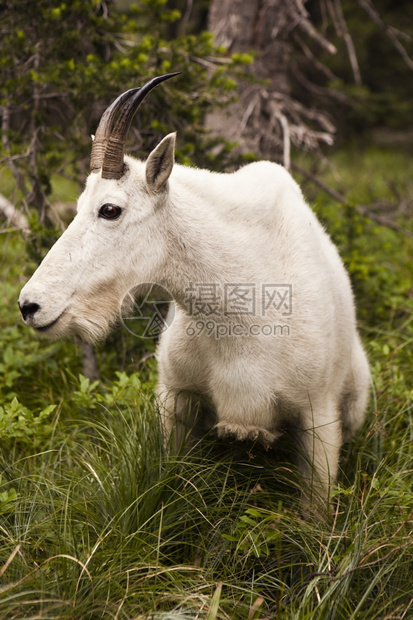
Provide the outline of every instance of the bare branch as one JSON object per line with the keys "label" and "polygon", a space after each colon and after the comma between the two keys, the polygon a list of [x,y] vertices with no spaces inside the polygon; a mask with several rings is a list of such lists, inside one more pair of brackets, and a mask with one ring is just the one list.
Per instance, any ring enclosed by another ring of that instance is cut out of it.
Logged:
{"label": "bare branch", "polygon": [[348,105],[351,101],[349,97],[344,93],[336,89],[332,88],[325,87],[317,85],[312,82],[301,72],[297,66],[295,68],[295,78],[308,90],[318,96],[329,98],[333,98],[340,102]]}
{"label": "bare branch", "polygon": [[30,230],[28,222],[25,216],[19,211],[14,206],[6,197],[0,194],[0,215],[4,217],[8,225],[13,225],[19,230],[21,230],[26,233]]}
{"label": "bare branch", "polygon": [[[304,31],[329,53],[332,54],[337,54],[337,48],[320,33],[316,29],[313,25],[309,20],[301,0],[296,0],[297,4],[300,4],[299,8],[302,9],[300,12],[300,18],[297,25]],[[303,11],[305,13],[303,16]]]}
{"label": "bare branch", "polygon": [[186,8],[184,14],[182,18],[181,25],[182,31],[185,32],[186,28],[192,12],[193,6],[193,0],[187,0],[186,4]]}
{"label": "bare branch", "polygon": [[343,12],[342,7],[340,0],[331,0],[334,2],[336,11],[337,18],[339,22],[343,38],[347,48],[349,58],[353,73],[355,83],[358,85],[362,85],[361,75],[356,53],[353,41],[349,31],[347,25]]}
{"label": "bare branch", "polygon": [[28,194],[28,190],[22,175],[17,167],[11,154],[12,153],[11,146],[9,139],[10,121],[10,110],[8,106],[2,106],[0,110],[2,117],[2,139],[3,145],[7,154],[7,159],[8,165],[16,181],[17,187],[21,192],[24,197]]}
{"label": "bare branch", "polygon": [[250,118],[259,102],[260,96],[259,91],[251,100],[247,107],[239,124],[234,138],[238,140],[244,131]]}
{"label": "bare branch", "polygon": [[384,31],[386,35],[392,42],[394,46],[398,51],[408,67],[413,70],[413,60],[409,56],[405,48],[401,43],[397,37],[406,38],[401,32],[385,23],[382,19],[369,0],[357,0],[358,4],[362,7],[374,22]]}
{"label": "bare branch", "polygon": [[328,80],[333,81],[339,80],[338,78],[331,70],[331,69],[321,62],[316,57],[311,50],[297,33],[293,30],[292,37],[296,44],[300,47],[307,59],[311,61],[311,64],[327,77]]}
{"label": "bare branch", "polygon": [[291,163],[290,156],[291,147],[290,140],[290,127],[287,118],[282,114],[278,114],[277,117],[281,125],[283,132],[283,159],[284,167],[288,170],[290,170]]}
{"label": "bare branch", "polygon": [[[37,125],[36,117],[40,107],[40,98],[41,92],[38,84],[34,81],[33,92],[33,109],[31,117],[31,124],[30,133],[32,137],[30,147],[28,161],[32,179],[32,189],[26,201],[33,204],[39,213],[40,222],[42,223],[47,219],[46,206],[50,207],[50,203],[47,198],[41,182],[39,178],[38,168],[39,136],[43,130],[43,127]],[[40,53],[42,42],[36,43],[36,50],[33,58],[34,68],[37,71],[40,65]]]}
{"label": "bare branch", "polygon": [[[370,208],[364,205],[355,205],[354,208],[358,213],[382,226],[389,228],[408,237],[413,239],[413,234],[407,231],[391,219],[382,215],[372,212]],[[332,197],[338,202],[342,204],[347,204],[346,197],[326,184],[313,174],[293,161],[292,167],[304,176],[320,187],[321,189]]]}
{"label": "bare branch", "polygon": [[308,108],[301,103],[285,95],[281,95],[275,92],[272,96],[276,99],[279,98],[283,101],[285,109],[295,118],[297,122],[301,122],[301,119],[304,118],[321,126],[324,130],[326,132],[330,134],[334,134],[336,130],[334,125],[327,117],[325,112],[312,108]]}

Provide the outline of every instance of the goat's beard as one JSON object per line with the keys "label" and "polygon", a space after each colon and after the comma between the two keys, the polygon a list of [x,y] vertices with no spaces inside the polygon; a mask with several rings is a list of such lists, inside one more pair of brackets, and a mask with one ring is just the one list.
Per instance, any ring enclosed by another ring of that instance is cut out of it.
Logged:
{"label": "goat's beard", "polygon": [[72,297],[69,304],[60,317],[49,329],[39,330],[39,335],[44,338],[51,340],[66,339],[73,336],[78,336],[85,341],[93,344],[105,338],[120,318],[120,304],[121,304],[115,291],[110,292],[106,291],[106,295],[95,295],[91,298],[78,295]]}
{"label": "goat's beard", "polygon": [[[117,288],[113,281],[111,286],[96,286],[91,293],[75,293],[70,298],[70,302],[57,321],[47,329],[39,331],[39,335],[50,340],[66,339],[73,336],[78,336],[84,341],[94,344],[106,337],[123,316],[133,313],[136,298],[135,294],[138,290],[140,297],[152,290],[156,290],[156,286],[149,284],[134,286],[126,294],[122,294],[121,287]],[[165,291],[161,286],[163,297],[165,297]]]}
{"label": "goat's beard", "polygon": [[75,334],[79,336],[84,340],[93,344],[105,338],[119,320],[120,316],[120,309],[121,301],[115,293],[102,298],[96,297],[92,299],[80,299],[73,304],[73,308],[71,312],[71,321],[68,327],[71,334]]}
{"label": "goat's beard", "polygon": [[82,312],[75,315],[69,310],[52,326],[48,329],[44,330],[38,330],[38,333],[41,338],[54,341],[62,339],[67,339],[73,336],[78,336],[85,341],[94,344],[107,336],[119,318],[119,312],[110,316],[97,316],[96,313],[88,313]]}
{"label": "goat's beard", "polygon": [[105,317],[104,321],[100,320],[98,321],[95,316],[84,316],[76,317],[70,329],[69,335],[78,335],[85,341],[94,344],[103,339],[106,338],[119,318],[118,313],[109,320]]}

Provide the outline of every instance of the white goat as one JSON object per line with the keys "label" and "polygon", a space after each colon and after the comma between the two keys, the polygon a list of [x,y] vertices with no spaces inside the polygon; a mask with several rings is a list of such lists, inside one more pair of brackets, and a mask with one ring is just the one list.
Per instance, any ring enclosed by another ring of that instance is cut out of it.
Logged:
{"label": "white goat", "polygon": [[357,332],[350,280],[334,246],[304,199],[298,186],[283,167],[269,162],[252,163],[229,175],[174,165],[175,133],[165,137],[144,162],[123,155],[126,136],[134,113],[147,92],[172,74],[156,78],[141,88],[125,92],[110,106],[101,119],[92,148],[91,169],[84,192],[79,198],[77,215],[20,293],[19,305],[26,324],[54,339],[77,334],[92,342],[106,334],[116,319],[124,296],[139,283],[155,282],[169,290],[175,301],[175,315],[171,326],[163,333],[158,349],[160,407],[168,434],[174,433],[177,443],[197,435],[207,427],[214,427],[219,435],[272,443],[287,424],[296,428],[304,475],[313,476],[317,489],[325,494],[337,475],[342,438],[348,439],[363,423],[370,381],[368,363]]}

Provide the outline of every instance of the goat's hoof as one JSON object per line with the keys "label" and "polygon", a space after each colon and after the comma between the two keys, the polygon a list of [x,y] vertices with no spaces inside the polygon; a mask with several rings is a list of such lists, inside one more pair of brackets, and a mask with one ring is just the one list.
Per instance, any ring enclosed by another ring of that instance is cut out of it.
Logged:
{"label": "goat's hoof", "polygon": [[270,431],[261,427],[250,425],[243,425],[231,422],[221,421],[216,424],[215,427],[218,437],[224,438],[229,436],[241,441],[257,441],[268,447],[282,434],[275,431]]}

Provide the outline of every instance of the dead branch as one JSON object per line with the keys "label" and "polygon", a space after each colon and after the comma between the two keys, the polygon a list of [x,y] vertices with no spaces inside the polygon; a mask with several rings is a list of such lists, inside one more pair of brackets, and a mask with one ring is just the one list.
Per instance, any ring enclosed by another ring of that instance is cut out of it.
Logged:
{"label": "dead branch", "polygon": [[307,59],[311,62],[312,66],[316,67],[328,80],[333,81],[337,81],[338,77],[332,72],[330,68],[323,63],[316,57],[308,46],[297,33],[293,31],[291,36],[297,46],[299,46]]}
{"label": "dead branch", "polygon": [[355,83],[358,85],[362,85],[361,75],[357,57],[355,47],[346,22],[340,0],[330,0],[329,4],[335,3],[334,4],[336,19],[334,22],[336,26],[337,35],[341,35],[346,45],[349,59],[352,69]]}
{"label": "dead branch", "polygon": [[260,93],[258,91],[253,97],[247,107],[238,126],[235,136],[234,138],[238,140],[244,131],[250,118],[259,102],[260,97]]}
{"label": "dead branch", "polygon": [[406,33],[403,33],[385,23],[381,18],[379,14],[371,4],[370,0],[357,0],[358,3],[370,17],[381,29],[391,41],[401,56],[408,67],[413,70],[413,61],[409,56],[405,48],[400,41],[399,38],[407,38]]}
{"label": "dead branch", "polygon": [[19,230],[23,231],[25,233],[29,232],[30,228],[27,219],[21,212],[17,210],[11,202],[4,196],[0,193],[0,216],[3,216],[9,226],[10,225],[15,226]]}
{"label": "dead branch", "polygon": [[340,102],[348,105],[351,101],[349,97],[344,93],[338,90],[333,88],[320,86],[315,84],[308,79],[304,75],[296,65],[295,70],[295,79],[305,88],[319,97],[333,98]]}
{"label": "dead branch", "polygon": [[[391,219],[385,216],[375,213],[371,210],[375,205],[366,206],[364,205],[355,205],[354,208],[358,213],[384,227],[389,228],[410,238],[413,239],[413,234],[406,230]],[[333,188],[329,186],[316,176],[295,162],[292,162],[292,168],[310,180],[338,202],[345,205],[348,202],[345,196]]]}
{"label": "dead branch", "polygon": [[297,26],[305,32],[330,54],[337,54],[337,48],[320,33],[316,29],[306,16],[305,19],[302,15],[297,24]]}
{"label": "dead branch", "polygon": [[290,126],[287,119],[284,114],[278,113],[276,117],[280,123],[282,128],[283,134],[283,159],[284,165],[287,170],[290,170],[291,161],[290,158],[291,145],[290,134]]}
{"label": "dead branch", "polygon": [[187,0],[186,4],[186,8],[182,18],[181,25],[182,32],[185,32],[188,23],[193,9],[193,0]]}
{"label": "dead branch", "polygon": [[7,156],[8,165],[16,181],[17,186],[21,192],[23,196],[27,196],[28,192],[27,186],[21,173],[17,166],[15,165],[12,153],[11,145],[8,137],[10,128],[10,110],[8,106],[1,106],[0,111],[2,118],[2,140]]}

